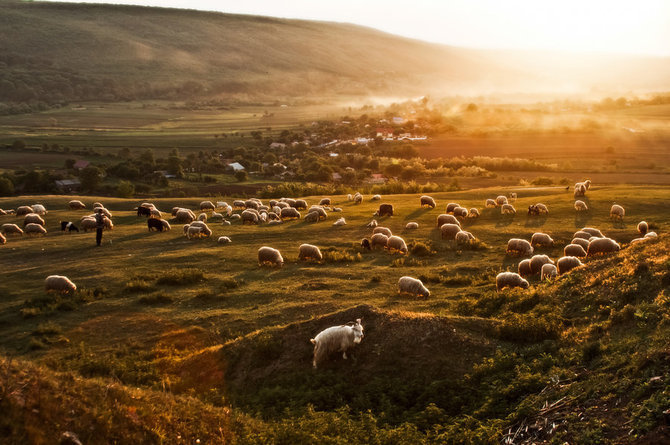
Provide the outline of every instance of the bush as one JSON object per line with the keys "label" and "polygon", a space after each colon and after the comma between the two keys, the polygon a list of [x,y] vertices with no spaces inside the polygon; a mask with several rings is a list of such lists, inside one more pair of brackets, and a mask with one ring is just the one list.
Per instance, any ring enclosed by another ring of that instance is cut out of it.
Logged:
{"label": "bush", "polygon": [[417,242],[410,243],[409,250],[412,255],[419,256],[424,256],[431,255],[435,253],[432,249],[430,245],[420,241],[415,241]]}
{"label": "bush", "polygon": [[248,173],[244,170],[239,170],[234,173],[234,176],[238,182],[243,182],[248,180]]}
{"label": "bush", "polygon": [[120,181],[117,187],[116,191],[116,195],[121,198],[132,198],[135,192],[135,186],[128,181]]}
{"label": "bush", "polygon": [[204,280],[204,274],[201,270],[192,268],[182,269],[173,268],[167,271],[157,279],[157,284],[168,285],[185,285],[198,283]]}
{"label": "bush", "polygon": [[153,305],[168,304],[173,302],[173,298],[161,292],[156,292],[158,293],[151,294],[144,296],[140,297],[139,303],[147,305]]}

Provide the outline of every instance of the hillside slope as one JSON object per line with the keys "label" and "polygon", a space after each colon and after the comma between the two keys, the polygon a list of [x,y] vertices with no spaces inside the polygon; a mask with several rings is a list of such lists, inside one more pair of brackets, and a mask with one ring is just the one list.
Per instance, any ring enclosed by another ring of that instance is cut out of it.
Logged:
{"label": "hillside slope", "polygon": [[627,91],[669,88],[670,66],[668,59],[617,57],[571,57],[540,53],[491,52],[438,45],[400,37],[363,27],[344,24],[235,15],[187,10],[126,6],[20,2],[4,0],[0,2],[0,92],[0,101],[28,103],[38,101],[49,103],[65,100],[119,100],[149,98],[180,99],[268,99],[340,95],[355,96],[380,95],[394,97],[423,94],[478,94],[491,92],[588,91],[616,88]]}

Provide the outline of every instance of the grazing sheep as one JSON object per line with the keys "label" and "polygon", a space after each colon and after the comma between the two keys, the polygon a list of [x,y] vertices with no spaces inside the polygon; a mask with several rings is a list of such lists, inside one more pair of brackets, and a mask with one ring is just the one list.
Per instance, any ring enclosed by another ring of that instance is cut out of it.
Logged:
{"label": "grazing sheep", "polygon": [[374,201],[381,200],[381,195],[377,194],[373,196],[372,195],[371,201]]}
{"label": "grazing sheep", "polygon": [[224,208],[228,206],[229,205],[225,202],[221,201],[217,201],[216,203],[216,207],[219,208]]}
{"label": "grazing sheep", "polygon": [[453,215],[458,218],[464,219],[467,218],[468,214],[468,209],[462,207],[458,207],[453,210]]}
{"label": "grazing sheep", "polygon": [[258,249],[258,260],[259,266],[263,266],[264,264],[268,264],[272,266],[279,265],[277,266],[282,267],[284,262],[283,258],[279,250],[270,247],[264,246]]}
{"label": "grazing sheep", "polygon": [[150,216],[151,218],[162,219],[162,213],[156,208],[152,208],[154,209],[150,209]]}
{"label": "grazing sheep", "polygon": [[40,204],[35,204],[31,206],[32,208],[32,213],[34,213],[40,215],[46,215],[47,213],[47,211],[44,205]]}
{"label": "grazing sheep", "polygon": [[571,242],[570,244],[574,244],[579,245],[586,251],[587,247],[588,249],[589,241],[584,239],[585,238],[574,238]]}
{"label": "grazing sheep", "polygon": [[283,224],[283,221],[281,220],[272,220],[268,222],[268,226],[271,226]]}
{"label": "grazing sheep", "polygon": [[620,246],[617,242],[612,239],[608,238],[599,238],[591,241],[590,242],[587,250],[587,254],[589,257],[601,254],[605,254],[617,252],[620,250]]}
{"label": "grazing sheep", "polygon": [[421,280],[412,277],[406,276],[402,276],[398,281],[398,294],[407,293],[419,297],[430,297],[430,292],[424,285]]}
{"label": "grazing sheep", "polygon": [[514,207],[510,204],[504,203],[506,204],[502,204],[501,209],[501,214],[504,215],[512,215],[516,214],[516,211]]}
{"label": "grazing sheep", "polygon": [[277,202],[275,206],[273,206],[273,211],[277,212],[275,213],[280,213],[281,209],[287,208],[291,207],[286,202],[280,201],[281,202]]}
{"label": "grazing sheep", "polygon": [[90,217],[86,217],[82,219],[81,218],[80,225],[81,229],[85,232],[87,232],[90,230],[96,230],[97,226],[97,224],[94,218]]}
{"label": "grazing sheep", "polygon": [[6,238],[1,232],[0,234],[0,244],[5,244],[6,242]]}
{"label": "grazing sheep", "polygon": [[447,223],[440,226],[441,239],[454,240],[456,236],[461,230],[460,225]]}
{"label": "grazing sheep", "polygon": [[204,201],[200,203],[200,210],[202,211],[209,210],[214,211],[216,207],[215,206],[211,201]]}
{"label": "grazing sheep", "polygon": [[293,219],[299,219],[301,216],[299,212],[294,208],[291,207],[281,208],[280,216],[282,220]]}
{"label": "grazing sheep", "polygon": [[207,214],[205,213],[200,213],[197,218],[198,221],[207,222]]}
{"label": "grazing sheep", "polygon": [[242,223],[245,224],[258,224],[259,222],[259,215],[255,210],[251,209],[246,209],[241,213]]}
{"label": "grazing sheep", "polygon": [[640,234],[645,235],[648,231],[649,228],[647,223],[646,221],[642,221],[637,225],[637,229]]}
{"label": "grazing sheep", "polygon": [[378,222],[374,219],[373,219],[365,226],[369,228],[374,228],[378,226]]}
{"label": "grazing sheep", "polygon": [[17,217],[20,216],[24,216],[28,214],[33,213],[33,211],[32,207],[28,206],[19,206],[16,210],[15,214]]}
{"label": "grazing sheep", "polygon": [[579,230],[573,234],[573,238],[581,238],[587,240],[588,240],[593,236],[591,233],[581,230]]}
{"label": "grazing sheep", "polygon": [[391,230],[385,227],[379,226],[373,229],[373,234],[381,233],[387,235],[385,236],[390,237],[393,235],[392,234]]}
{"label": "grazing sheep", "polygon": [[231,222],[227,220],[223,220],[222,223],[222,225],[227,226],[231,225]]}
{"label": "grazing sheep", "polygon": [[186,232],[186,235],[188,239],[197,238],[203,237],[203,228],[201,227],[193,226],[189,226]]}
{"label": "grazing sheep", "polygon": [[366,238],[364,238],[361,240],[360,247],[369,250],[371,250],[371,247],[370,240]]}
{"label": "grazing sheep", "polygon": [[343,211],[342,208],[337,207],[333,207],[332,210],[334,212],[341,212]]}
{"label": "grazing sheep", "polygon": [[101,209],[103,214],[104,215],[108,218],[112,219],[112,215],[110,211],[103,207],[95,206],[93,209],[94,214],[98,212],[99,209]]}
{"label": "grazing sheep", "polygon": [[68,208],[71,210],[77,210],[84,209],[86,208],[85,204],[81,201],[79,200],[71,200],[68,204]]}
{"label": "grazing sheep", "polygon": [[99,202],[94,202],[92,206],[93,208],[100,207],[104,208],[103,204]]}
{"label": "grazing sheep", "polygon": [[485,203],[485,207],[488,208],[493,208],[497,207],[496,202],[494,199],[486,199]]}
{"label": "grazing sheep", "polygon": [[319,203],[320,206],[330,206],[331,204],[331,199],[329,198],[322,198]]}
{"label": "grazing sheep", "polygon": [[380,204],[379,209],[375,212],[373,216],[381,216],[379,217],[388,216],[393,216],[394,212],[394,209],[392,204]]}
{"label": "grazing sheep", "polygon": [[251,199],[245,201],[244,204],[245,209],[249,209],[258,210],[260,206],[256,200]]}
{"label": "grazing sheep", "polygon": [[357,192],[354,196],[354,203],[357,204],[361,204],[363,200],[363,195]]}
{"label": "grazing sheep", "polygon": [[341,217],[333,223],[333,226],[341,226],[346,225],[346,222],[344,217]]}
{"label": "grazing sheep", "polygon": [[327,213],[324,208],[320,207],[316,206],[318,207],[312,207],[309,209],[309,213],[317,213],[319,221],[327,219]]}
{"label": "grazing sheep", "polygon": [[239,214],[232,214],[229,218],[230,221],[240,221],[241,219],[241,215]]}
{"label": "grazing sheep", "polygon": [[440,227],[445,224],[455,224],[459,226],[460,226],[460,222],[454,215],[448,214],[442,214],[437,217],[437,227]]}
{"label": "grazing sheep", "polygon": [[611,206],[610,214],[610,218],[618,219],[619,220],[623,220],[623,219],[625,215],[625,211],[623,207],[619,205],[615,204]]}
{"label": "grazing sheep", "polygon": [[556,278],[558,274],[557,269],[555,265],[551,263],[547,263],[542,266],[541,271],[541,278],[540,276],[541,281],[548,280],[550,280]]}
{"label": "grazing sheep", "polygon": [[347,200],[350,201],[354,200],[353,199],[353,198],[352,194],[348,194],[347,196]]}
{"label": "grazing sheep", "polygon": [[399,252],[402,254],[407,254],[408,252],[407,246],[403,238],[394,235],[394,236],[389,237],[387,243],[387,247],[391,253]]}
{"label": "grazing sheep", "polygon": [[347,359],[347,352],[351,350],[355,345],[360,343],[364,336],[363,331],[363,327],[361,323],[361,319],[357,319],[355,323],[352,322],[345,325],[329,327],[310,340],[314,346],[313,367],[315,368],[335,352],[343,352],[343,359]]}
{"label": "grazing sheep", "polygon": [[507,197],[503,195],[499,195],[495,200],[497,206],[500,207],[508,203]]}
{"label": "grazing sheep", "polygon": [[532,275],[533,274],[531,266],[531,261],[530,259],[526,259],[519,262],[518,267],[518,274],[523,277]]}
{"label": "grazing sheep", "polygon": [[600,230],[596,228],[586,227],[581,229],[581,232],[585,232],[590,234],[592,236],[600,237],[600,238],[604,237],[604,236]]}
{"label": "grazing sheep", "polygon": [[418,223],[414,222],[410,222],[406,224],[405,229],[407,230],[411,230],[418,229],[419,227]]}
{"label": "grazing sheep", "polygon": [[47,231],[42,225],[34,223],[29,223],[24,227],[24,231],[26,234],[33,235],[43,235],[47,233]]}
{"label": "grazing sheep", "polygon": [[33,223],[38,224],[43,226],[45,225],[45,221],[38,214],[34,213],[30,213],[30,214],[25,215],[23,224],[24,228],[27,224]]}
{"label": "grazing sheep", "polygon": [[224,206],[222,210],[222,213],[229,217],[232,215],[233,209],[230,205],[226,205],[228,206]]}
{"label": "grazing sheep", "polygon": [[285,202],[289,207],[294,207],[295,205],[296,200],[295,200],[291,198],[281,198],[281,201]]}
{"label": "grazing sheep", "polygon": [[435,199],[430,196],[424,195],[420,197],[420,207],[427,206],[433,209],[436,207]]}
{"label": "grazing sheep", "polygon": [[580,200],[576,200],[574,204],[574,207],[576,211],[587,211],[588,209],[586,203]]}
{"label": "grazing sheep", "polygon": [[[564,247],[564,256],[570,256],[574,257],[583,258],[587,256],[587,253],[584,247],[580,244],[569,244]],[[588,244],[586,248],[588,250]]]}
{"label": "grazing sheep", "polygon": [[193,221],[190,225],[190,226],[197,227],[205,228],[208,227],[206,223],[202,221]]}
{"label": "grazing sheep", "polygon": [[535,216],[545,214],[545,215],[549,213],[546,205],[541,203],[537,203],[539,204],[529,205],[528,210],[528,215]]}
{"label": "grazing sheep", "polygon": [[458,245],[459,244],[468,244],[473,241],[475,240],[475,238],[473,234],[467,231],[460,230],[457,234],[456,233],[455,238],[454,238]]}
{"label": "grazing sheep", "polygon": [[307,202],[303,199],[299,199],[295,201],[295,205],[293,207],[297,209],[298,210],[306,210],[307,208]]}
{"label": "grazing sheep", "polygon": [[657,236],[656,232],[652,231],[650,231],[645,234],[643,238],[656,238]]}
{"label": "grazing sheep", "polygon": [[559,258],[556,265],[557,265],[558,274],[561,275],[575,268],[582,266],[583,264],[577,257],[571,256],[564,256]]}
{"label": "grazing sheep", "polygon": [[370,245],[372,249],[376,248],[377,246],[381,246],[382,248],[386,248],[387,246],[388,239],[389,237],[382,233],[377,233],[373,234],[370,241]]}
{"label": "grazing sheep", "polygon": [[573,197],[574,196],[576,198],[585,196],[587,190],[586,186],[582,183],[576,183],[574,189]]}
{"label": "grazing sheep", "polygon": [[217,241],[218,244],[227,244],[232,242],[230,238],[226,236],[222,236],[218,238]]}
{"label": "grazing sheep", "polygon": [[22,229],[18,226],[15,224],[6,223],[1,226],[1,232],[6,235],[15,234],[23,235],[24,233]]}
{"label": "grazing sheep", "polygon": [[496,277],[496,288],[498,293],[506,287],[519,287],[524,289],[528,289],[529,285],[528,281],[523,278],[518,274],[513,272],[500,272]]}
{"label": "grazing sheep", "polygon": [[182,208],[177,210],[175,214],[175,218],[178,223],[189,223],[193,222],[196,218],[192,211],[188,210],[190,209],[184,209]]}
{"label": "grazing sheep", "polygon": [[534,275],[540,273],[541,269],[544,264],[554,264],[554,261],[550,259],[547,255],[534,255],[530,260],[531,273]]}
{"label": "grazing sheep", "polygon": [[451,202],[453,203],[448,203],[446,208],[445,211],[446,214],[453,214],[453,210],[456,208],[461,207],[458,203],[455,203]]}
{"label": "grazing sheep", "polygon": [[213,212],[210,218],[211,219],[223,219],[223,214],[217,212]]}
{"label": "grazing sheep", "polygon": [[517,193],[515,192],[510,192],[509,195],[510,199],[512,202],[516,201],[517,197]]}
{"label": "grazing sheep", "polygon": [[533,254],[534,250],[531,244],[527,241],[522,239],[512,238],[508,242],[506,253],[512,255],[529,256]]}
{"label": "grazing sheep", "polygon": [[302,219],[306,222],[310,223],[314,223],[319,221],[319,214],[316,212],[308,212],[306,216]]}
{"label": "grazing sheep", "polygon": [[317,246],[309,244],[301,244],[299,247],[299,251],[298,260],[306,260],[313,259],[319,261],[323,260],[323,256],[320,250]]}
{"label": "grazing sheep", "polygon": [[467,218],[474,219],[479,217],[480,215],[480,213],[478,209],[476,208],[470,208],[468,213]]}
{"label": "grazing sheep", "polygon": [[548,234],[537,232],[532,235],[531,240],[531,245],[534,247],[553,247],[554,241]]}
{"label": "grazing sheep", "polygon": [[241,210],[246,208],[244,200],[234,200],[232,205],[233,209],[237,210]]}
{"label": "grazing sheep", "polygon": [[586,189],[588,190],[590,189],[591,181],[587,179],[583,183]]}
{"label": "grazing sheep", "polygon": [[68,278],[64,276],[54,275],[49,275],[45,280],[45,290],[48,292],[53,291],[61,293],[66,293],[75,292],[77,289],[76,285]]}

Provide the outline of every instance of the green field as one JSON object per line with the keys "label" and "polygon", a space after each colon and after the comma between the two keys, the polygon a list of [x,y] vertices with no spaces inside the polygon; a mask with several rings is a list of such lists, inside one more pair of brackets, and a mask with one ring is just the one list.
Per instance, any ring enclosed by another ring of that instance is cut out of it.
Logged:
{"label": "green field", "polygon": [[[214,233],[210,239],[187,240],[178,223],[167,233],[147,232],[146,221],[131,210],[139,201],[84,196],[87,205],[100,200],[113,213],[114,231],[106,232],[101,249],[94,246],[94,233],[64,234],[59,231],[59,220],[77,221],[86,211],[65,211],[68,196],[28,196],[0,199],[0,208],[13,208],[22,204],[43,203],[48,208],[46,237],[11,237],[0,249],[0,346],[6,356],[29,361],[50,371],[73,373],[83,386],[111,378],[121,388],[141,387],[145,398],[157,390],[194,398],[212,417],[222,406],[232,408],[236,433],[225,430],[242,442],[254,442],[251,430],[278,440],[283,421],[305,422],[318,430],[322,417],[306,412],[308,405],[325,414],[349,405],[353,422],[364,422],[357,413],[369,411],[378,418],[380,433],[426,441],[431,426],[459,425],[467,414],[479,419],[464,429],[460,440],[495,439],[505,425],[519,421],[510,412],[530,414],[541,408],[538,393],[549,381],[547,375],[511,395],[495,409],[481,404],[491,396],[472,381],[488,360],[499,360],[498,354],[513,354],[528,367],[546,353],[560,375],[576,368],[557,351],[584,335],[584,315],[599,310],[586,303],[581,313],[571,306],[554,311],[571,300],[547,306],[537,296],[564,292],[567,283],[576,283],[572,273],[555,284],[542,284],[532,277],[530,291],[495,294],[495,274],[516,268],[519,259],[505,256],[506,241],[512,237],[529,238],[536,230],[551,234],[557,246],[541,251],[557,259],[575,231],[584,226],[597,227],[624,246],[637,235],[636,222],[646,219],[664,240],[668,228],[670,191],[663,186],[594,186],[586,195],[590,211],[578,217],[572,206],[573,196],[563,188],[492,188],[433,194],[439,206],[432,210],[419,208],[419,195],[384,196],[383,201],[394,205],[396,216],[381,218],[379,222],[407,240],[411,253],[405,256],[359,249],[359,241],[372,232],[366,226],[378,204],[367,198],[358,206],[339,196],[331,197],[342,213],[331,213],[325,222],[311,224],[298,220],[275,227],[209,224]],[[462,249],[440,238],[434,222],[449,201],[482,209],[485,198],[515,191],[517,215],[509,219],[484,208],[481,218],[464,224],[481,242],[476,249]],[[362,316],[367,334],[351,363],[335,360],[319,371],[312,371],[310,338],[323,328]],[[43,279],[50,274],[66,274],[80,287],[77,297],[45,297]],[[420,299],[397,295],[397,279],[404,275],[420,277],[431,291],[430,298]],[[525,341],[502,331],[510,316],[534,316],[540,324]],[[265,244],[279,249],[286,260],[283,268],[258,267],[256,250]],[[322,263],[307,263],[296,260],[300,243],[316,244],[327,256]],[[201,198],[154,200],[163,212],[177,205],[196,209]],[[548,218],[527,218],[524,208],[541,201],[551,209]],[[613,201],[626,207],[624,224],[612,222],[608,216]],[[563,430],[557,437],[587,437],[581,423]],[[578,277],[587,278],[588,270],[603,271],[604,260],[595,259]],[[411,434],[390,430],[405,422],[420,428]],[[559,337],[542,333],[549,322],[560,324]],[[602,434],[620,434],[610,423],[601,424]],[[217,236],[230,236],[232,245],[216,245]],[[344,228],[330,225],[340,215],[347,219]],[[612,264],[610,280],[619,280],[615,259]],[[419,230],[405,231],[408,221],[419,222]],[[21,221],[10,215],[0,217],[0,223]],[[465,392],[461,398],[451,399],[461,384]],[[219,421],[226,425],[232,419],[220,413]],[[308,204],[317,203],[321,197],[307,197]],[[620,307],[622,302],[610,301],[609,306]],[[216,435],[203,426],[202,434]],[[489,383],[492,392],[501,383]],[[184,408],[182,399],[173,402]]]}

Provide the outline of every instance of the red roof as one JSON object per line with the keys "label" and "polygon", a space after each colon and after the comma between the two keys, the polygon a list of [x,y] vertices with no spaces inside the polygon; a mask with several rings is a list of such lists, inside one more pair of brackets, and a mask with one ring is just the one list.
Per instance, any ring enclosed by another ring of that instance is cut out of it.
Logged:
{"label": "red roof", "polygon": [[90,164],[90,162],[85,160],[79,160],[72,166],[77,169],[82,169],[88,167]]}

